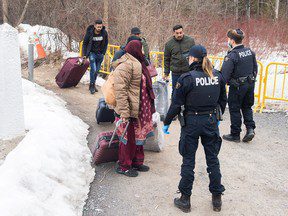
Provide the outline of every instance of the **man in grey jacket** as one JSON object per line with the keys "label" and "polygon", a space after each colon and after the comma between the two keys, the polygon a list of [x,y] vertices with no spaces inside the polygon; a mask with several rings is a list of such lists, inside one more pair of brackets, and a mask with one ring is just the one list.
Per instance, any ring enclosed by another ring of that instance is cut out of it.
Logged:
{"label": "man in grey jacket", "polygon": [[194,39],[188,36],[184,35],[183,29],[183,25],[177,25],[173,27],[174,36],[165,44],[164,57],[164,71],[165,75],[164,75],[163,79],[168,80],[169,78],[168,79],[171,70],[172,74],[172,96],[178,79],[183,73],[189,72],[189,68],[188,57],[190,48],[195,45],[195,43]]}

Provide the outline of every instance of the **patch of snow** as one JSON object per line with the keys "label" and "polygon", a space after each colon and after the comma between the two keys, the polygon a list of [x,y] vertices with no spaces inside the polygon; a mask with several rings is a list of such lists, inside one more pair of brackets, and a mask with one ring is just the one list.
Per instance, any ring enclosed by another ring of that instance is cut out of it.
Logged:
{"label": "patch of snow", "polygon": [[23,79],[22,83],[23,87],[25,118],[26,129],[29,130],[25,137],[13,151],[8,154],[4,162],[0,167],[0,209],[1,215],[9,216],[48,215],[67,216],[82,215],[82,210],[89,191],[89,185],[93,178],[94,172],[90,164],[91,156],[90,150],[88,149],[86,137],[88,133],[88,126],[82,120],[77,117],[72,115],[65,107],[65,102],[57,97],[54,93]]}
{"label": "patch of snow", "polygon": [[[91,71],[87,70],[81,79],[80,82],[84,84],[89,84],[90,82],[90,72]],[[104,86],[103,85],[106,81],[106,80],[99,76],[98,76],[96,80],[96,85],[100,87]]]}
{"label": "patch of snow", "polygon": [[78,57],[79,57],[79,53],[75,52],[70,52],[68,51],[63,54],[63,59],[65,59],[65,60],[69,58]]}
{"label": "patch of snow", "polygon": [[[69,37],[60,30],[56,28],[52,28],[50,27],[37,25],[33,26],[26,24],[20,24],[18,27],[20,33],[18,34],[20,44],[21,54],[22,58],[27,58],[28,52],[28,46],[29,42],[32,42],[35,37],[34,33],[36,33],[36,36],[39,37],[40,42],[47,54],[52,53],[59,50],[63,53],[67,52],[68,38]],[[78,42],[73,40],[72,43],[72,50],[78,50],[79,43]],[[36,56],[37,58],[36,46],[34,52],[35,53],[34,57]]]}

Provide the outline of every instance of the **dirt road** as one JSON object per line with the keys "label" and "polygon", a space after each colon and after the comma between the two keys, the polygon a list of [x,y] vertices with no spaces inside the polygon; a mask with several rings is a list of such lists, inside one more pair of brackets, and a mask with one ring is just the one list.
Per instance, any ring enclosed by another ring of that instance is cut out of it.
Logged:
{"label": "dirt road", "polygon": [[[199,145],[196,161],[195,178],[192,200],[192,208],[191,215],[284,215],[288,215],[288,117],[283,113],[256,114],[255,118],[257,126],[256,136],[252,143],[246,144],[242,142],[238,144],[223,141],[220,156],[221,168],[223,179],[223,185],[227,188],[223,197],[223,205],[221,213],[213,213],[211,206],[211,196],[208,190],[208,176],[206,172],[206,167],[203,148]],[[181,158],[178,153],[179,123],[175,121],[171,127],[171,134],[165,137],[167,142],[164,150],[160,153],[146,152],[145,163],[151,167],[151,172],[142,173],[136,178],[130,178],[114,173],[114,163],[97,166],[94,180],[91,185],[89,197],[83,211],[83,216],[108,215],[182,215],[182,212],[173,206],[173,199],[177,196],[176,192],[179,179],[179,174],[181,162]],[[94,144],[96,135],[100,132],[114,128],[111,124],[98,126],[95,121],[95,111],[98,99],[102,94],[91,95],[87,92],[88,87],[80,83],[77,88],[65,89],[59,89],[53,80],[59,68],[45,65],[35,69],[35,79],[37,83],[53,91],[68,103],[68,107],[72,113],[78,116],[85,122],[90,125],[90,133],[88,137],[89,146]],[[220,124],[221,134],[229,133],[229,117],[226,112],[224,122]],[[23,70],[24,77],[27,72]]]}

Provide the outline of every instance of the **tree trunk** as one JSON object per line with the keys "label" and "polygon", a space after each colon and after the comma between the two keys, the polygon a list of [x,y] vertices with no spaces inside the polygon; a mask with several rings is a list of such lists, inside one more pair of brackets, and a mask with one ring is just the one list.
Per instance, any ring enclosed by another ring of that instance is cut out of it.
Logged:
{"label": "tree trunk", "polygon": [[276,0],[275,5],[275,19],[278,19],[279,13],[279,0]]}
{"label": "tree trunk", "polygon": [[104,0],[104,18],[103,16],[106,28],[107,31],[109,27],[109,0]]}
{"label": "tree trunk", "polygon": [[239,19],[239,7],[238,0],[234,0],[235,10],[235,18],[237,22]]}
{"label": "tree trunk", "polygon": [[256,12],[257,14],[258,19],[260,15],[260,0],[257,0],[257,10]]}
{"label": "tree trunk", "polygon": [[251,0],[246,0],[246,11],[247,19],[250,20],[251,14]]}
{"label": "tree trunk", "polygon": [[8,23],[9,19],[8,21],[8,0],[2,0],[3,15],[3,21],[4,23]]}
{"label": "tree trunk", "polygon": [[27,0],[21,15],[16,25],[16,27],[23,22],[27,9],[29,4],[30,0]]}

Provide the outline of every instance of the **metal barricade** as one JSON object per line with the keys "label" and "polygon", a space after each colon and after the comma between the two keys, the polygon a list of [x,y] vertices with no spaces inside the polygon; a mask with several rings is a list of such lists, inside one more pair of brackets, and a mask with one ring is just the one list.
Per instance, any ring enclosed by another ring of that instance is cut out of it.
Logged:
{"label": "metal barricade", "polygon": [[263,100],[261,105],[260,112],[261,113],[266,106],[266,100],[279,101],[281,101],[288,102],[288,88],[287,81],[288,83],[287,77],[287,73],[288,63],[286,63],[270,62],[266,67],[264,79],[264,85]]}

